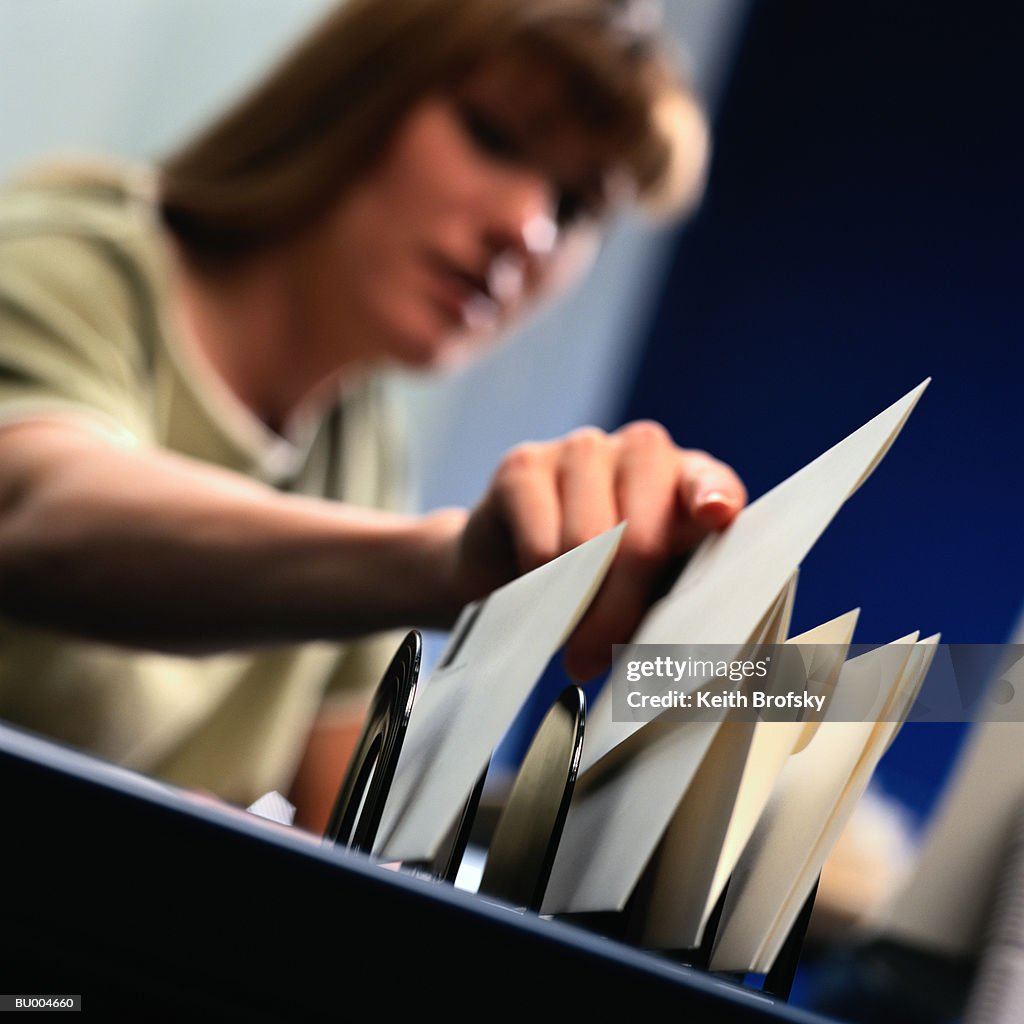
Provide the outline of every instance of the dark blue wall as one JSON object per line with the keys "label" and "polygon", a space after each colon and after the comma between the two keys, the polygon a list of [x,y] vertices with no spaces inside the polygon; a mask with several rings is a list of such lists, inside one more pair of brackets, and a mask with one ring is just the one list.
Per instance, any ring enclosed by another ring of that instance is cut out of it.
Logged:
{"label": "dark blue wall", "polygon": [[[716,152],[706,201],[698,218],[681,234],[624,420],[646,415],[667,423],[680,443],[706,448],[737,467],[755,498],[927,377],[935,378],[900,439],[867,485],[848,504],[804,563],[793,627],[804,629],[858,604],[863,608],[857,640],[885,642],[916,628],[959,642],[1003,641],[1024,599],[1022,379],[1024,223],[1024,60],[1017,6],[950,2],[779,0],[754,4],[715,132]],[[959,730],[908,727],[883,767],[882,782],[923,811],[929,803]]]}

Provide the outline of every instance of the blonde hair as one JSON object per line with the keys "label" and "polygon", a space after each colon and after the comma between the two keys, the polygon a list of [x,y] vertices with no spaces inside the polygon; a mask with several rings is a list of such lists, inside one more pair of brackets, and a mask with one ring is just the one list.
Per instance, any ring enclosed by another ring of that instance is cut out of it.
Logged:
{"label": "blonde hair", "polygon": [[489,59],[515,52],[547,59],[563,74],[571,109],[585,126],[622,140],[621,160],[635,182],[641,203],[657,211],[678,210],[695,200],[702,184],[707,148],[706,124],[699,106],[659,38],[628,0],[348,0],[330,13],[267,78],[199,136],[163,162],[160,171],[161,211],[168,226],[188,245],[211,252],[241,251],[292,233],[327,209],[343,190],[370,169],[406,112],[427,92],[453,88]]}

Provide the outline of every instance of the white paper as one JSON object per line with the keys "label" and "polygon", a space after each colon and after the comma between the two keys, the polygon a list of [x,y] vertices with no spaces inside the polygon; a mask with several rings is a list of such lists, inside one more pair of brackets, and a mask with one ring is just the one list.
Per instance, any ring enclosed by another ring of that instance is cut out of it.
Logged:
{"label": "white paper", "polygon": [[452,662],[436,670],[414,706],[405,743],[381,824],[376,851],[390,861],[432,860],[495,748],[524,703],[549,660],[577,624],[601,582],[612,559],[625,525],[620,525],[490,594]]}
{"label": "white paper", "polygon": [[[578,782],[556,856],[543,907],[545,913],[570,913],[623,908],[650,855],[630,840],[638,831],[662,833],[668,825],[679,799],[658,799],[656,794],[637,793],[634,773],[640,772],[644,778],[658,779],[681,797],[703,761],[722,724],[721,720],[685,723],[670,720],[672,714],[663,714],[640,730],[634,730]],[[759,639],[768,644],[782,643],[789,625],[796,583],[795,573],[759,625]],[[716,679],[712,685],[716,690],[726,683]],[[739,649],[732,649],[735,657],[746,657]]]}
{"label": "white paper", "polygon": [[713,970],[768,970],[832,847],[868,782],[880,755],[908,709],[927,666],[927,649],[934,649],[935,637],[915,648],[916,633],[845,663],[824,721],[805,749],[789,758],[768,805],[732,875],[712,957]]}
{"label": "white paper", "polygon": [[[634,643],[688,645],[698,653],[707,644],[730,645],[737,653],[746,651],[802,559],[852,491],[858,487],[888,449],[926,386],[927,381],[743,511],[726,531],[708,538],[699,548],[668,595],[651,608],[633,639]],[[545,911],[567,913],[621,909],[670,822],[717,730],[717,723],[614,722],[610,710],[612,686],[625,687],[625,665],[614,666],[611,678],[588,720],[581,774],[554,865],[544,905]]]}
{"label": "white paper", "polygon": [[[793,721],[742,721],[725,723],[676,811],[660,845],[648,912],[642,932],[644,946],[663,949],[690,948],[699,945],[710,915],[766,805],[779,776],[808,726],[794,717]],[[849,613],[786,641],[797,661],[782,664],[765,683],[764,690],[777,693],[804,689],[813,648],[803,645],[827,645],[816,652],[834,663],[821,666],[825,680],[838,677],[856,620],[856,613]]]}
{"label": "white paper", "polygon": [[[767,610],[845,501],[859,487],[889,449],[929,381],[922,384],[779,485],[745,508],[725,531],[709,536],[698,548],[670,592],[650,609],[631,642],[638,644],[735,645],[738,650],[750,642]],[[609,683],[596,703],[583,756],[582,773],[643,723],[613,723],[610,708],[612,685],[621,684],[624,666],[615,666]],[[682,647],[680,658],[689,653]]]}

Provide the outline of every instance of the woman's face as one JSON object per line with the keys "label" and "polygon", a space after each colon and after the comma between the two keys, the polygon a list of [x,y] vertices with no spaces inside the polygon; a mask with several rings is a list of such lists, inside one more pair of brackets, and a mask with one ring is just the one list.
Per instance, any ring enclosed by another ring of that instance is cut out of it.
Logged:
{"label": "woman's face", "polygon": [[304,302],[351,359],[429,367],[450,363],[492,337],[543,292],[567,277],[569,268],[581,264],[610,201],[614,181],[622,188],[623,178],[614,174],[615,142],[585,130],[566,108],[558,75],[517,61],[496,62],[474,75],[456,93],[426,96],[405,117],[379,161],[338,203],[310,235],[304,279]]}

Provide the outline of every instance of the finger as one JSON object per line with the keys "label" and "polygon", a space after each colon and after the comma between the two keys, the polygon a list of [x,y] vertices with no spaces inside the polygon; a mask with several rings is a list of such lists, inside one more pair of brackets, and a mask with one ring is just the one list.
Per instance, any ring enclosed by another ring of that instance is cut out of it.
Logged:
{"label": "finger", "polygon": [[620,549],[598,593],[567,643],[564,656],[565,669],[571,677],[579,681],[590,679],[607,668],[611,660],[613,645],[627,643],[631,640],[655,595],[667,561],[650,559],[642,552]]}
{"label": "finger", "polygon": [[565,662],[567,671],[577,678],[587,678],[606,667],[611,655],[611,644],[626,642],[632,635],[644,614],[666,562],[678,553],[678,520],[681,514],[678,486],[678,452],[666,431],[655,423],[633,424],[619,432],[620,451],[616,469],[616,489],[619,517],[627,519],[628,523],[615,559],[598,594],[567,646]]}
{"label": "finger", "polygon": [[562,524],[556,478],[557,464],[553,446],[542,444],[526,444],[515,448],[505,456],[496,474],[491,494],[498,515],[510,534],[520,572],[530,571],[559,555]]}
{"label": "finger", "polygon": [[683,506],[691,520],[706,530],[721,529],[732,521],[746,503],[747,496],[745,487],[732,468],[700,450],[684,450],[679,453],[679,480]]}
{"label": "finger", "polygon": [[679,452],[665,428],[654,422],[638,422],[627,425],[617,433],[621,447],[616,469],[616,493],[621,517],[629,521],[620,550],[621,554],[635,556],[639,568],[654,568],[672,552],[672,535],[679,513]]}
{"label": "finger", "polygon": [[723,529],[734,519],[746,502],[746,491],[741,481],[730,467],[700,450],[680,450],[677,456],[680,505],[680,515],[677,521],[676,542],[682,552],[697,546],[709,533]]}
{"label": "finger", "polygon": [[584,428],[569,435],[560,445],[558,472],[558,492],[561,503],[561,527],[560,546],[562,551],[567,551],[609,529],[620,521],[614,489],[614,465],[617,442],[596,428]]}

